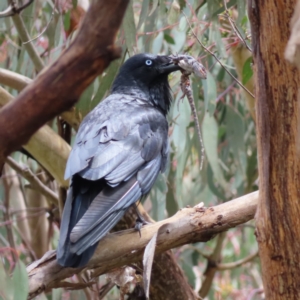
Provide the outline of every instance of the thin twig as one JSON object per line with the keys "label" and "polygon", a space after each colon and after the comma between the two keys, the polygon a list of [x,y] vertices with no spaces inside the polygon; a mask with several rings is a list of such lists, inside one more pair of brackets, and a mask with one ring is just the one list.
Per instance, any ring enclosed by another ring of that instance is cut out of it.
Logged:
{"label": "thin twig", "polygon": [[99,296],[98,294],[99,300],[103,299],[106,295],[115,285],[115,283],[111,281],[108,282],[102,286],[99,292]]}
{"label": "thin twig", "polygon": [[55,7],[54,6],[51,14],[50,19],[43,30],[39,33],[36,37],[32,38],[29,40],[25,42],[23,42],[23,45],[27,45],[26,44],[31,42],[37,39],[45,33],[45,32],[48,28],[53,19],[55,11]]}
{"label": "thin twig", "polygon": [[237,82],[237,84],[254,98],[255,98],[253,94],[236,78],[230,72],[217,57],[215,54],[206,47],[204,45],[197,36],[194,31],[192,27],[191,28],[191,24],[188,19],[185,13],[182,11],[188,23],[192,33],[198,42],[203,48],[203,49],[211,54],[224,69],[228,75],[230,75],[231,78]]}
{"label": "thin twig", "polygon": [[[31,43],[27,43],[23,45],[33,63],[37,71],[40,72],[44,67],[44,63],[33,44]],[[20,15],[16,14],[12,16],[12,18],[13,22],[22,42],[22,43],[26,42],[30,40],[30,36]]]}
{"label": "thin twig", "polygon": [[244,258],[237,261],[231,263],[217,264],[216,266],[217,270],[228,270],[236,268],[252,260],[256,257],[258,256],[258,251],[254,252],[256,253],[251,254],[248,256]]}
{"label": "thin twig", "polygon": [[6,160],[7,164],[16,171],[20,174],[27,180],[30,182],[31,186],[46,197],[49,201],[55,205],[58,205],[59,199],[58,197],[53,191],[43,184],[41,180],[32,172],[28,166],[24,167],[17,163],[13,158],[9,157]]}
{"label": "thin twig", "polygon": [[226,236],[226,232],[223,232],[218,235],[216,244],[212,253],[209,258],[207,262],[207,267],[203,275],[205,276],[204,281],[203,279],[202,285],[198,294],[199,294],[200,297],[205,298],[207,295],[212,285],[214,277],[217,271],[215,267],[216,263],[216,262],[220,261],[221,257],[221,254],[224,240]]}
{"label": "thin twig", "polygon": [[252,52],[252,50],[246,42],[242,35],[241,34],[235,23],[231,18],[229,14],[228,7],[227,9],[227,4],[226,0],[224,0],[225,15],[224,15],[228,20],[235,34],[243,43],[247,49],[251,52]]}

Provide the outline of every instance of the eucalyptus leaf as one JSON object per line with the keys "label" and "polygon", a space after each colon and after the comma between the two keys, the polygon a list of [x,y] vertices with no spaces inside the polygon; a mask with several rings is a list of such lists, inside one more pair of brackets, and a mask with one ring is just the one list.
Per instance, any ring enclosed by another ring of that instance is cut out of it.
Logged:
{"label": "eucalyptus leaf", "polygon": [[207,72],[207,78],[206,80],[202,80],[202,84],[204,93],[204,100],[205,108],[205,112],[207,112],[211,115],[209,116],[213,115],[214,111],[215,111],[217,94],[217,89],[215,80],[212,75],[208,70]]}
{"label": "eucalyptus leaf", "polygon": [[149,8],[149,0],[143,0],[142,3],[142,5],[140,14],[138,23],[137,28],[138,31],[146,20]]}
{"label": "eucalyptus leaf", "polygon": [[94,82],[90,84],[82,94],[80,97],[80,99],[77,103],[75,107],[80,113],[83,117],[91,111],[92,107],[91,102],[92,104],[92,98],[94,91]]}
{"label": "eucalyptus leaf", "polygon": [[214,117],[209,115],[210,114],[206,113],[204,118],[202,127],[203,135],[203,139],[206,156],[210,164],[213,171],[214,176],[218,183],[225,189],[226,187],[226,183],[223,174],[222,169],[221,169],[219,164],[218,149],[218,125]]}
{"label": "eucalyptus leaf", "polygon": [[151,16],[154,12],[158,6],[159,2],[158,0],[153,0],[149,1],[151,2],[151,9],[149,13],[149,16]]}
{"label": "eucalyptus leaf", "polygon": [[136,51],[136,28],[134,20],[133,3],[133,1],[131,0],[129,4],[124,17],[122,26],[124,30],[125,40],[126,45],[130,56],[134,55]]}
{"label": "eucalyptus leaf", "polygon": [[242,82],[244,85],[250,80],[253,75],[252,65],[252,61],[253,61],[252,57],[249,57],[245,62],[243,66],[242,77]]}
{"label": "eucalyptus leaf", "polygon": [[187,100],[186,99],[180,100],[178,99],[173,108],[173,118],[175,122],[173,129],[172,140],[174,145],[176,149],[176,154],[179,156],[184,151],[186,143],[187,127],[189,126],[191,114],[191,109],[189,104]]}
{"label": "eucalyptus leaf", "polygon": [[18,261],[13,272],[12,281],[14,288],[14,299],[22,300],[26,300],[28,295],[29,289],[29,283],[28,276],[25,265],[22,261]]}

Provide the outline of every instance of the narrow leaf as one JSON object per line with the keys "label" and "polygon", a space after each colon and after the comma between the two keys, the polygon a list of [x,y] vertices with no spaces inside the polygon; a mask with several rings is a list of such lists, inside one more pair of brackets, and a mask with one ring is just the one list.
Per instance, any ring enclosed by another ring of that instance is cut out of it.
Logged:
{"label": "narrow leaf", "polygon": [[130,55],[131,56],[135,54],[136,44],[136,28],[134,20],[133,3],[133,1],[130,1],[123,20],[123,26],[125,38],[125,42],[129,53]]}
{"label": "narrow leaf", "polygon": [[206,113],[203,122],[202,131],[203,129],[203,138],[205,150],[206,155],[209,162],[213,171],[214,177],[223,188],[226,188],[226,184],[225,179],[224,179],[222,170],[219,164],[218,149],[218,126],[216,121],[214,117],[209,115],[210,114]]}
{"label": "narrow leaf", "polygon": [[206,80],[202,80],[202,83],[204,92],[204,96],[205,112],[209,112],[209,115],[212,116],[215,110],[216,105],[217,91],[216,83],[214,78],[208,70],[207,71],[207,78]]}
{"label": "narrow leaf", "polygon": [[28,295],[29,289],[29,285],[27,272],[25,266],[22,261],[18,261],[14,270],[12,279],[14,288],[14,299],[22,300],[26,300]]}
{"label": "narrow leaf", "polygon": [[242,76],[242,83],[245,84],[250,80],[253,75],[252,64],[252,57],[249,57],[245,62],[243,67]]}
{"label": "narrow leaf", "polygon": [[158,232],[158,230],[153,236],[150,241],[147,245],[144,252],[143,261],[143,276],[144,288],[146,299],[149,299],[149,294],[151,275],[152,268],[157,238]]}
{"label": "narrow leaf", "polygon": [[146,299],[149,299],[149,292],[152,268],[156,245],[157,238],[159,234],[166,230],[166,229],[169,225],[170,224],[165,224],[161,226],[153,236],[147,245],[144,252],[143,261],[143,276],[144,288]]}

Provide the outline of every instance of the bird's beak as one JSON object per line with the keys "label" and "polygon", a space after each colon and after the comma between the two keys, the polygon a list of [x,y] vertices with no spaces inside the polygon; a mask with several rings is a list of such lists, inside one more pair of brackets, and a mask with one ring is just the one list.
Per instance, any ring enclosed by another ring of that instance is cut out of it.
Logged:
{"label": "bird's beak", "polygon": [[178,64],[174,64],[174,63],[170,58],[169,56],[160,56],[161,62],[160,66],[159,67],[158,71],[163,74],[169,74],[175,71],[178,71],[183,69],[179,67]]}

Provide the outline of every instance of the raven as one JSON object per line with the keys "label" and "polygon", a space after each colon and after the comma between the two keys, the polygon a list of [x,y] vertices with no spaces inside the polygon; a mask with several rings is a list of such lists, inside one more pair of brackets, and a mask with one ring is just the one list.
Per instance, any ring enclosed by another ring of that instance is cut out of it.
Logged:
{"label": "raven", "polygon": [[81,267],[86,265],[96,249],[98,242],[122,217],[130,206],[149,193],[159,173],[165,170],[168,158],[169,147],[168,138],[168,124],[166,118],[172,99],[168,79],[170,73],[181,69],[178,65],[174,64],[170,57],[147,54],[137,54],[126,61],[122,66],[112,86],[110,95],[97,105],[84,119],[81,124],[72,150],[67,163],[65,174],[66,179],[71,177],[71,181],[62,218],[60,238],[57,253],[57,260],[60,265],[68,267]]}

